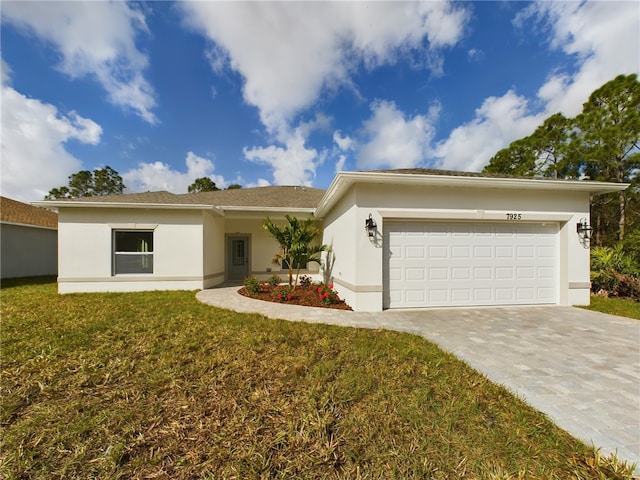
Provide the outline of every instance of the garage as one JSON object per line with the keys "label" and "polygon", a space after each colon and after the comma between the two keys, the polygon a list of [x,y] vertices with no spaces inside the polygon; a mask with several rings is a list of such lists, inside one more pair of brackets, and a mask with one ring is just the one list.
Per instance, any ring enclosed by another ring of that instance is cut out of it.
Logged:
{"label": "garage", "polygon": [[512,222],[402,221],[384,221],[383,308],[398,308],[487,305],[548,304],[558,303],[558,249],[558,223]]}

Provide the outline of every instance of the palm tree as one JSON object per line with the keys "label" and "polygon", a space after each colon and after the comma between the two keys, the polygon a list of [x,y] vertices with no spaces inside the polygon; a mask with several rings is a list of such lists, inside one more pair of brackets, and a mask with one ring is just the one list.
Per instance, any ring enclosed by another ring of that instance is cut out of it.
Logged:
{"label": "palm tree", "polygon": [[[327,245],[320,245],[312,243],[322,232],[314,225],[315,220],[312,218],[302,220],[292,216],[284,214],[288,224],[282,227],[278,226],[268,217],[264,220],[263,225],[264,230],[276,240],[280,246],[280,251],[274,256],[273,263],[283,266],[287,266],[289,274],[289,285],[295,289],[301,267],[311,262],[321,263],[320,254],[327,249]],[[293,274],[294,269],[296,270],[295,277],[295,282]]]}

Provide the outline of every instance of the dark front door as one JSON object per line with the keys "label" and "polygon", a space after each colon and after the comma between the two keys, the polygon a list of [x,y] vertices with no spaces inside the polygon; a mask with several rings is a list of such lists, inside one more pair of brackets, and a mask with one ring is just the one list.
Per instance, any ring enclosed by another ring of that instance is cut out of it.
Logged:
{"label": "dark front door", "polygon": [[249,275],[249,236],[229,236],[227,239],[227,279],[231,281],[241,281]]}

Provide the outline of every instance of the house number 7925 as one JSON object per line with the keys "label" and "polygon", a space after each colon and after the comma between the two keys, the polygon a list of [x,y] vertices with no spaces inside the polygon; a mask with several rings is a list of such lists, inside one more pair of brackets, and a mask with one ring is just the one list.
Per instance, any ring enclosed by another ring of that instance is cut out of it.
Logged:
{"label": "house number 7925", "polygon": [[522,218],[522,214],[520,213],[506,213],[506,219],[509,220],[521,220]]}

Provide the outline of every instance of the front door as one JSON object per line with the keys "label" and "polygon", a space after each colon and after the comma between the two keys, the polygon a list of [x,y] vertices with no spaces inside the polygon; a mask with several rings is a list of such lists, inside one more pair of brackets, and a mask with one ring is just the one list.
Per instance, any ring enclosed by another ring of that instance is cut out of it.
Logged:
{"label": "front door", "polygon": [[227,280],[232,281],[241,281],[249,275],[249,236],[229,236],[227,239]]}

